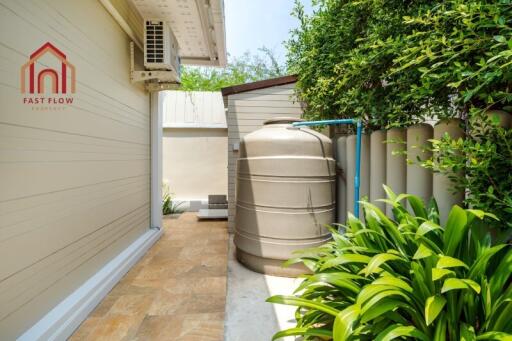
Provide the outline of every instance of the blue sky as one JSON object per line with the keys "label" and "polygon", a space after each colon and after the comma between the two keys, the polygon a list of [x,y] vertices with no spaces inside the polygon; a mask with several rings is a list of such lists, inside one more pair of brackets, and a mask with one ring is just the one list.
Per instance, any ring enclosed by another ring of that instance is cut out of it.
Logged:
{"label": "blue sky", "polygon": [[[298,26],[298,20],[290,15],[292,9],[294,5],[294,0],[224,0],[226,21],[226,38],[227,52],[232,56],[241,56],[245,51],[249,51],[254,54],[258,53],[258,48],[265,46],[274,50],[276,56],[281,62],[285,61],[286,50],[282,42],[288,39],[290,30]],[[302,0],[307,12],[311,11],[311,0]]]}

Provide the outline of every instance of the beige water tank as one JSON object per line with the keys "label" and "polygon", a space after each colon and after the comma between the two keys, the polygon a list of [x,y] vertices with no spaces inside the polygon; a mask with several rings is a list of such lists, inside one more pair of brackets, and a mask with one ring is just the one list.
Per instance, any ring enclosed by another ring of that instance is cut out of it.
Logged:
{"label": "beige water tank", "polygon": [[283,268],[282,263],[293,256],[292,251],[318,246],[329,240],[330,235],[324,225],[334,222],[335,206],[335,162],[332,156],[332,143],[328,137],[305,127],[293,128],[290,124],[300,120],[293,118],[276,118],[265,122],[262,128],[245,136],[241,141],[237,170],[235,234],[234,240],[238,260],[252,270],[263,273],[285,276],[293,276],[299,273],[303,273],[305,269],[299,266]]}

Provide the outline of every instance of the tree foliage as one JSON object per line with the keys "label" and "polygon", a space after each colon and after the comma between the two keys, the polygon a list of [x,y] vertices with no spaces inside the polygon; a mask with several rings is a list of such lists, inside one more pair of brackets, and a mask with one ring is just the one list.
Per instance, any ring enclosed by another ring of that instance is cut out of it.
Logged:
{"label": "tree foliage", "polygon": [[317,0],[315,13],[307,16],[298,0],[293,14],[300,20],[300,27],[293,32],[288,44],[288,62],[292,71],[299,76],[298,93],[307,104],[306,117],[313,119],[348,117],[362,118],[369,130],[399,126],[408,126],[426,118],[443,118],[460,117],[466,121],[467,126],[482,126],[486,134],[474,134],[469,129],[465,141],[453,141],[448,137],[434,143],[434,157],[430,162],[431,168],[450,174],[454,168],[464,170],[466,177],[452,176],[455,187],[467,189],[469,194],[466,204],[489,211],[499,216],[503,227],[510,226],[510,212],[512,180],[508,171],[501,170],[510,168],[510,132],[481,118],[488,109],[512,110],[512,0],[448,0],[442,1],[400,0]]}
{"label": "tree foliage", "polygon": [[[311,118],[360,117],[371,127],[400,126],[407,125],[419,120],[422,103],[400,101],[401,94],[405,91],[411,79],[416,81],[420,74],[417,70],[409,69],[400,73],[392,73],[393,61],[397,58],[404,47],[401,37],[412,32],[415,26],[404,24],[403,16],[412,15],[428,5],[430,1],[415,0],[411,1],[396,0],[384,1],[367,0],[355,1],[319,0],[315,12],[309,16],[304,13],[302,5],[297,0],[294,14],[300,21],[300,27],[292,33],[292,37],[288,42],[288,61],[291,71],[299,75],[298,90],[300,95],[308,105],[306,115]],[[429,106],[429,111],[434,110],[434,106]]]}
{"label": "tree foliage", "polygon": [[219,91],[221,88],[244,83],[282,76],[286,74],[286,67],[280,64],[276,58],[272,50],[265,47],[258,49],[263,55],[257,54],[254,55],[247,52],[240,57],[235,57],[229,58],[226,68],[208,68],[189,66],[184,66],[182,70],[181,79],[181,90],[190,91]]}
{"label": "tree foliage", "polygon": [[314,14],[307,16],[298,0],[293,14],[300,20],[300,27],[292,33],[292,37],[288,42],[288,62],[293,73],[299,74],[298,92],[308,104],[307,115],[312,118],[353,117],[363,117],[369,127],[406,126],[430,116],[449,117],[467,113],[472,105],[480,108],[495,107],[502,108],[512,101],[511,85],[512,73],[512,0],[450,0],[446,1],[398,0],[360,0],[356,1],[317,0]]}
{"label": "tree foliage", "polygon": [[411,69],[417,70],[422,74],[418,81],[410,84],[409,91],[402,96],[402,101],[413,101],[427,97],[437,98],[444,97],[448,94],[451,101],[444,104],[446,107],[451,106],[457,111],[466,114],[473,108],[496,108],[501,109],[508,106],[512,101],[511,85],[512,77],[512,0],[451,0],[437,3],[431,9],[419,13],[415,16],[405,17],[403,23],[417,27],[412,33],[404,37],[405,48],[395,62],[395,72]]}

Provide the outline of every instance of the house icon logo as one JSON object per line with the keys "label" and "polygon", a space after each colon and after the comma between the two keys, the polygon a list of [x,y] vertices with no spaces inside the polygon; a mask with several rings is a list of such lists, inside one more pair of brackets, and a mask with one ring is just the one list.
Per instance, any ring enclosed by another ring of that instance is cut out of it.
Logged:
{"label": "house icon logo", "polygon": [[[67,59],[66,55],[49,42],[47,42],[31,54],[28,62],[21,66],[21,92],[25,94],[41,94],[50,93],[55,95],[62,94],[75,93],[76,87],[76,79],[75,68]],[[36,63],[39,59],[48,54],[56,58],[57,62],[61,66],[56,68],[46,68]],[[48,78],[51,89],[44,88],[48,83]],[[68,79],[68,74],[70,77],[70,83]]]}

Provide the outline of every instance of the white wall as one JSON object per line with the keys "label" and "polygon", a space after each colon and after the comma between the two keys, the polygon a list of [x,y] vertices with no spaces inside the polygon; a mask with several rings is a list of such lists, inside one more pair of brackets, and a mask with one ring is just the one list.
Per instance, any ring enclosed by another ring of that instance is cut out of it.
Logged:
{"label": "white wall", "polygon": [[227,194],[227,129],[195,128],[165,128],[163,138],[163,180],[169,183],[170,192],[175,194],[177,201],[206,200],[209,194]]}
{"label": "white wall", "polygon": [[[148,229],[150,208],[150,134],[149,97],[142,87],[131,85],[129,77],[129,39],[97,0],[70,1],[66,0],[28,1],[0,0],[0,68],[2,75],[0,82],[0,236],[0,340],[13,340]],[[46,42],[50,42],[63,51],[76,69],[77,86],[73,106],[57,111],[36,111],[23,103],[20,91],[20,67],[27,61],[30,54]]]}

